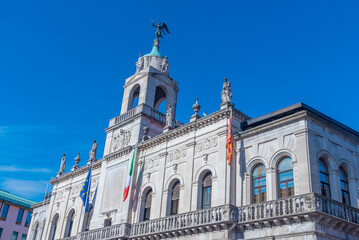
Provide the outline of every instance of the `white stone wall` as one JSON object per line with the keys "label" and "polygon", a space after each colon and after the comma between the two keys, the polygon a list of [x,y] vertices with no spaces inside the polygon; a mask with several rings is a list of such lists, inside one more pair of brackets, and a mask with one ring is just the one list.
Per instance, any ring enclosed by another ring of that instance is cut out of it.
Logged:
{"label": "white stone wall", "polygon": [[324,159],[328,167],[331,192],[331,198],[340,202],[342,201],[341,196],[339,169],[340,166],[345,170],[348,176],[350,199],[351,206],[358,208],[358,182],[359,170],[358,168],[359,152],[358,138],[353,136],[347,134],[343,131],[337,128],[331,128],[319,121],[311,120],[313,121],[308,121],[309,136],[310,156],[311,169],[313,181],[313,191],[320,194],[319,165],[319,158]]}

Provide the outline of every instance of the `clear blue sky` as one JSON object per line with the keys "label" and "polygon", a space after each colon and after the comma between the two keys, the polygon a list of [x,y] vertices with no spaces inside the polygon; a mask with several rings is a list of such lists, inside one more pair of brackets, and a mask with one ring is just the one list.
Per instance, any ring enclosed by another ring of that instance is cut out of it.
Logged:
{"label": "clear blue sky", "polygon": [[58,172],[62,153],[68,155],[67,172],[72,167],[77,152],[81,152],[82,166],[88,158],[88,154],[93,138],[99,142],[98,155],[102,156],[105,139],[105,129],[110,118],[119,115],[125,79],[133,74],[139,53],[145,54],[151,51],[155,31],[151,26],[151,20],[166,22],[171,32],[161,44],[161,54],[169,56],[171,76],[179,82],[180,91],[178,96],[177,119],[186,123],[193,113],[192,106],[197,96],[202,107],[201,113],[209,114],[219,109],[221,88],[224,76],[232,82],[233,98],[237,108],[253,118],[302,101],[314,108],[359,131],[358,85],[359,75],[359,1],[149,1],[48,1],[0,1],[0,79],[1,83],[0,104],[0,188],[10,191],[35,200],[41,200],[47,181]]}

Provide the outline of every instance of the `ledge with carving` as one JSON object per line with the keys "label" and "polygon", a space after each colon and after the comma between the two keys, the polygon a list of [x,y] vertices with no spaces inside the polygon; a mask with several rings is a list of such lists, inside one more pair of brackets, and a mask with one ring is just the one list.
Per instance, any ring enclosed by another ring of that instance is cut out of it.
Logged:
{"label": "ledge with carving", "polygon": [[[73,171],[69,172],[66,173],[58,177],[51,179],[50,182],[53,185],[67,180],[84,174],[87,174],[90,168],[90,164],[85,165]],[[96,160],[93,164],[93,169],[99,169],[101,166],[102,161],[104,161],[104,158]]]}
{"label": "ledge with carving", "polygon": [[85,239],[89,240],[112,239],[135,239],[168,238],[215,231],[227,230],[231,231],[237,227],[242,231],[249,231],[254,229],[269,228],[273,226],[278,226],[304,222],[308,221],[317,223],[355,236],[359,236],[359,210],[357,209],[314,193],[300,195],[287,198],[274,200],[256,204],[240,207],[229,205],[220,206],[166,217],[132,224],[121,224],[99,229],[91,230],[63,240],[78,240]]}
{"label": "ledge with carving", "polygon": [[158,135],[139,144],[138,146],[139,150],[143,150],[151,148],[166,141],[177,138],[188,133],[193,131],[213,124],[219,121],[229,117],[230,113],[230,109],[223,109],[204,117],[192,122],[182,125],[177,128],[173,129],[168,132]]}

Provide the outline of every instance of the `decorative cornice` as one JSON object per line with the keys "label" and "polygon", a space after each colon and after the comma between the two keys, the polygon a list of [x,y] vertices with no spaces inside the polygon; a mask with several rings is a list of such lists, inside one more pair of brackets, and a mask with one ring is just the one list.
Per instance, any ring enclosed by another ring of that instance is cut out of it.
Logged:
{"label": "decorative cornice", "polygon": [[230,109],[223,109],[211,114],[196,121],[185,124],[168,132],[160,134],[139,144],[138,147],[141,150],[152,148],[152,147],[162,143],[179,137],[189,133],[190,132],[194,131],[213,124],[219,121],[229,117],[230,113]]}
{"label": "decorative cornice", "polygon": [[128,146],[122,149],[112,153],[105,156],[104,155],[104,159],[108,162],[112,160],[116,159],[124,155],[125,155],[129,154],[132,150],[134,146]]}
{"label": "decorative cornice", "polygon": [[[90,167],[90,164],[88,164],[75,170],[64,174],[61,176],[51,179],[50,182],[53,186],[54,185],[58,183],[63,182],[69,179],[85,174],[89,171]],[[93,170],[98,169],[101,167],[102,161],[104,161],[104,158],[96,160],[93,164]]]}

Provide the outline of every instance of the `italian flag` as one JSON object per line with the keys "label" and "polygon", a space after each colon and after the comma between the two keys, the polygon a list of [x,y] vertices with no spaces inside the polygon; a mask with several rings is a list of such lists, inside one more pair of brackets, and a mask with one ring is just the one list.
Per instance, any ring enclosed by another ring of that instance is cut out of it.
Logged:
{"label": "italian flag", "polygon": [[232,160],[233,156],[233,138],[232,127],[231,118],[230,116],[228,123],[228,129],[226,145],[227,153],[227,159],[228,165],[231,165]]}
{"label": "italian flag", "polygon": [[125,202],[126,198],[127,199],[130,187],[131,180],[133,171],[133,166],[135,155],[136,150],[136,146],[135,146],[133,154],[130,168],[129,173],[129,175],[127,177],[126,184],[123,195],[123,201]]}

